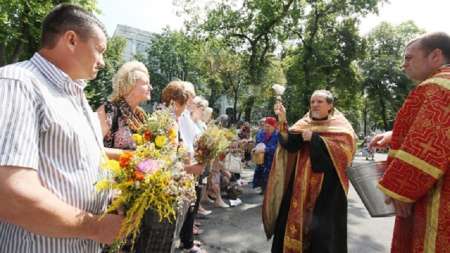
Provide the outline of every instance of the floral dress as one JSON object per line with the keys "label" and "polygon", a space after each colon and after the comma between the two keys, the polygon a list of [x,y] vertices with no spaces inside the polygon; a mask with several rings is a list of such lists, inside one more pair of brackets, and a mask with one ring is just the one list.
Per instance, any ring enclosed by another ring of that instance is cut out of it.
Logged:
{"label": "floral dress", "polygon": [[144,121],[145,115],[144,111],[139,107],[133,112],[129,105],[124,100],[120,100],[115,102],[106,102],[104,106],[105,108],[106,118],[107,124],[111,130],[104,136],[104,145],[105,147],[122,149],[127,150],[136,150],[136,145],[132,138],[132,135],[137,132],[138,128],[142,125]]}

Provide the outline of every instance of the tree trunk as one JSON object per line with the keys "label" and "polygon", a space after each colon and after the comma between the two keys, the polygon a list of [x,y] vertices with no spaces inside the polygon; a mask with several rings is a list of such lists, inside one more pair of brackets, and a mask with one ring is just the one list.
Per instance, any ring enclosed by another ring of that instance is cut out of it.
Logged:
{"label": "tree trunk", "polygon": [[11,59],[9,63],[15,63],[19,61],[19,57],[23,50],[23,43],[21,42],[16,42],[16,44],[13,51],[13,54],[11,55]]}
{"label": "tree trunk", "polygon": [[311,71],[307,61],[305,61],[303,65],[304,79],[304,92],[302,95],[302,101],[304,108],[308,108],[309,106],[310,101],[310,97],[312,94],[311,75]]}
{"label": "tree trunk", "polygon": [[218,97],[218,93],[219,93],[216,87],[217,87],[215,80],[211,79],[209,81],[208,79],[209,87],[211,87],[211,93],[209,99],[209,103],[210,107],[214,107],[215,105],[215,103]]}
{"label": "tree trunk", "polygon": [[368,113],[367,98],[364,98],[364,102],[363,115],[363,128],[364,136],[367,136],[367,119]]}
{"label": "tree trunk", "polygon": [[251,118],[252,108],[255,102],[255,98],[252,94],[247,100],[245,106],[244,117],[245,121],[250,122],[251,120]]}
{"label": "tree trunk", "polygon": [[239,82],[236,87],[233,91],[234,92],[234,96],[233,113],[233,123],[236,123],[237,121],[237,106],[239,91]]}
{"label": "tree trunk", "polygon": [[6,52],[5,48],[6,46],[5,44],[6,42],[0,44],[0,67],[6,65],[7,61],[6,60]]}
{"label": "tree trunk", "polygon": [[384,102],[383,97],[380,96],[379,98],[380,104],[380,112],[382,117],[384,130],[387,131],[388,131],[388,125],[387,120],[386,109],[385,100]]}

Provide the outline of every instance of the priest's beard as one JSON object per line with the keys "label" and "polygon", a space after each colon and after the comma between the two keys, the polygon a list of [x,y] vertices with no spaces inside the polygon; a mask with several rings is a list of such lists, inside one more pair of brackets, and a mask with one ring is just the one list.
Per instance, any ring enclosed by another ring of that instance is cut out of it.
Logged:
{"label": "priest's beard", "polygon": [[310,112],[310,117],[314,119],[318,119],[321,118],[319,112],[313,111]]}

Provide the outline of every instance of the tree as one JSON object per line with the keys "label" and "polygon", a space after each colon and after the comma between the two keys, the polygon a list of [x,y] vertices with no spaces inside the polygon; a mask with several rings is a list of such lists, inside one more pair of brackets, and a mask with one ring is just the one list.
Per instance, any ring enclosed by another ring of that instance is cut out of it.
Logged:
{"label": "tree", "polygon": [[[360,86],[360,74],[355,62],[364,52],[364,39],[359,36],[357,26],[359,17],[377,11],[377,4],[384,0],[346,0],[328,1],[324,0],[310,1],[288,0],[244,0],[241,5],[233,1],[221,0],[206,11],[204,20],[197,15],[188,23],[188,28],[193,30],[195,34],[224,39],[229,48],[244,55],[244,61],[246,70],[245,83],[246,90],[258,91],[250,93],[245,102],[245,117],[248,121],[258,96],[263,96],[266,90],[262,87],[265,83],[270,68],[274,66],[271,57],[281,58],[285,69],[288,83],[288,89],[285,99],[293,113],[289,113],[287,117],[297,117],[304,112],[308,105],[311,92],[317,87],[333,89],[343,100],[359,99],[353,91]],[[185,6],[193,5],[193,0],[184,0]],[[185,8],[191,13],[198,11],[192,8]],[[282,45],[288,45],[286,49],[280,52]],[[350,107],[345,109],[352,112],[354,108]]]}
{"label": "tree", "polygon": [[41,27],[43,19],[50,10],[59,3],[71,3],[78,4],[91,11],[96,10],[96,0],[50,0],[34,1],[12,0],[0,0],[0,66],[12,63],[29,58],[38,50],[40,41]]}
{"label": "tree", "polygon": [[107,100],[108,96],[112,93],[112,80],[114,75],[122,64],[123,62],[122,55],[124,50],[126,46],[126,39],[119,37],[114,37],[109,40],[107,49],[104,55],[105,66],[98,74],[96,79],[89,82],[85,89],[85,92],[91,106],[94,110]]}
{"label": "tree", "polygon": [[365,39],[360,36],[358,30],[359,18],[367,14],[377,11],[378,0],[371,0],[349,1],[345,0],[337,1],[329,1],[320,0],[316,1],[306,1],[303,13],[294,24],[297,25],[292,30],[291,40],[283,54],[288,85],[285,97],[285,102],[288,108],[288,119],[292,121],[302,116],[308,109],[310,96],[315,89],[330,89],[336,97],[336,105],[347,117],[353,124],[354,128],[358,131],[360,115],[360,108],[362,104],[362,76],[356,62],[365,56]]}
{"label": "tree", "polygon": [[[409,21],[396,26],[394,26],[386,22],[381,23],[370,32],[367,39],[368,43],[367,52],[367,57],[360,62],[364,77],[363,85],[366,96],[366,102],[367,112],[364,116],[367,122],[367,117],[371,118],[374,126],[386,130],[391,129],[396,113],[407,95],[413,84],[403,73],[401,68],[404,48],[407,42],[418,35],[423,32],[413,22]],[[367,133],[366,125],[365,132]]]}
{"label": "tree", "polygon": [[210,105],[214,105],[218,97],[225,94],[233,98],[233,112],[231,116],[231,122],[235,123],[238,119],[238,109],[240,98],[240,94],[244,77],[243,64],[242,65],[243,58],[241,54],[232,51],[223,44],[223,40],[213,39],[209,39],[208,41],[200,44],[197,53],[195,60],[197,63],[197,67],[200,77],[206,84],[210,94],[209,99]]}
{"label": "tree", "polygon": [[156,34],[151,41],[149,49],[148,48],[145,63],[150,72],[151,78],[151,82],[154,89],[153,94],[155,94],[154,100],[159,100],[159,96],[167,83],[176,79],[188,81],[195,83],[199,83],[199,78],[193,58],[197,50],[197,44],[196,40],[188,36],[184,32],[178,31],[173,31],[166,29],[160,34]]}
{"label": "tree", "polygon": [[[204,34],[210,38],[223,38],[230,49],[242,53],[244,59],[246,74],[244,79],[246,87],[255,86],[261,86],[270,63],[267,58],[275,49],[279,42],[286,41],[292,17],[301,13],[300,5],[300,1],[290,0],[244,0],[241,7],[235,7],[235,2],[227,0],[217,1],[213,8],[207,10],[206,19],[197,24],[194,22],[189,23],[190,28],[197,34]],[[250,94],[245,102],[245,120],[250,120],[253,106],[256,100],[256,94]],[[192,4],[191,0],[185,0],[184,4]]]}

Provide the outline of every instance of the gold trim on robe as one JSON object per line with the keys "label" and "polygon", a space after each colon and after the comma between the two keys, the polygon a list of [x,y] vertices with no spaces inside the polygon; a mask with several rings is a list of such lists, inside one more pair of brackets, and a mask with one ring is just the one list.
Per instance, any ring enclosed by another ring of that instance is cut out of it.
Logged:
{"label": "gold trim on robe", "polygon": [[396,158],[420,170],[436,179],[440,178],[444,173],[442,170],[417,157],[402,150],[390,150],[389,152],[389,156],[395,158]]}

